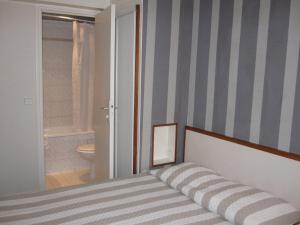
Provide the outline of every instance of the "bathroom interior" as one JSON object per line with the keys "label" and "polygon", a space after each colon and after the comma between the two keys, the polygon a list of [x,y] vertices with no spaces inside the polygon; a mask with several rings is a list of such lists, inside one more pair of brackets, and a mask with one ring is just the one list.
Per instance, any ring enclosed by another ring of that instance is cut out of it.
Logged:
{"label": "bathroom interior", "polygon": [[95,43],[94,36],[94,18],[80,18],[75,21],[57,17],[50,14],[44,14],[42,22],[42,56],[43,78],[43,114],[44,140],[45,182],[46,189],[68,186],[85,183],[93,179],[93,165],[92,160],[95,153],[93,122],[93,108],[94,68],[95,58],[94,47]]}
{"label": "bathroom interior", "polygon": [[[100,112],[94,106],[94,102],[98,100],[94,92],[99,89],[99,85],[95,79],[96,56],[95,51],[97,40],[95,18],[61,14],[43,13],[42,20],[42,45],[43,99],[43,121],[45,186],[47,190],[57,188],[87,183],[95,180],[97,173],[97,163],[106,163],[97,157],[95,144],[101,137],[95,138],[94,122],[96,119],[95,112]],[[135,36],[135,10],[122,14],[116,14],[115,53],[116,62],[115,66],[114,97],[115,104],[113,121],[106,114],[106,122],[113,123],[114,129],[113,135],[114,143],[114,177],[125,177],[133,174],[133,146],[134,102]],[[106,108],[101,106],[102,111]],[[101,142],[98,147],[102,148]]]}

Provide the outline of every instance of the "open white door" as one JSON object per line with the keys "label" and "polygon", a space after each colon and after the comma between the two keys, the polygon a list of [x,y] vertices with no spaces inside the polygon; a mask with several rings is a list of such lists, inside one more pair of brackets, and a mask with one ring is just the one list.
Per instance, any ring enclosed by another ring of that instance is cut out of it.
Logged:
{"label": "open white door", "polygon": [[95,177],[98,179],[106,179],[114,177],[114,111],[115,105],[114,101],[115,69],[115,5],[112,5],[97,15],[95,21],[95,62],[96,66],[95,71],[94,100],[94,119],[95,141],[96,152],[95,157]]}
{"label": "open white door", "polygon": [[135,65],[135,11],[126,12],[125,15],[118,16],[118,6],[117,4],[116,31],[116,90],[115,101],[118,108],[115,112],[115,176],[119,178],[123,177],[127,177],[133,174],[133,151],[134,107],[134,87]]}

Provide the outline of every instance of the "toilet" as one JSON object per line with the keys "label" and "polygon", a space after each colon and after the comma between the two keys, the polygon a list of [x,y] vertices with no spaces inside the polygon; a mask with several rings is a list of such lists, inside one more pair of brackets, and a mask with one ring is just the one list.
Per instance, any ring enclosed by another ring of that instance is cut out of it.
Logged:
{"label": "toilet", "polygon": [[95,144],[82,144],[78,146],[77,151],[81,156],[83,158],[89,161],[90,163],[90,179],[94,179],[95,177],[95,167],[94,163],[95,149]]}

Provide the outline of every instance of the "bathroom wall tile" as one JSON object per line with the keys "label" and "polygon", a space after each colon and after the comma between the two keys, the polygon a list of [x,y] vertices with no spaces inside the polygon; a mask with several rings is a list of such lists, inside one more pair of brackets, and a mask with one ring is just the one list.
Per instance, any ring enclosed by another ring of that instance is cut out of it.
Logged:
{"label": "bathroom wall tile", "polygon": [[66,117],[54,117],[50,118],[50,127],[61,127],[70,126],[74,123],[73,122],[72,116],[68,116]]}
{"label": "bathroom wall tile", "polygon": [[50,127],[50,119],[44,115],[43,122],[43,126],[46,128]]}
{"label": "bathroom wall tile", "polygon": [[48,137],[48,148],[45,148],[45,165],[46,173],[60,172],[63,171],[83,169],[87,169],[90,167],[90,163],[86,160],[82,158],[76,150],[80,144],[93,143],[94,139],[94,134],[89,134],[82,133],[74,135],[69,135],[54,137]]}
{"label": "bathroom wall tile", "polygon": [[53,74],[65,74],[61,72],[71,71],[72,69],[72,44],[71,42],[59,41],[52,41],[48,40],[50,41],[43,41],[43,46],[42,44],[43,50],[43,68],[47,71],[49,68],[50,70],[57,72]]}
{"label": "bathroom wall tile", "polygon": [[95,143],[95,139],[94,138],[90,138],[88,139],[87,140],[87,144],[94,144]]}
{"label": "bathroom wall tile", "polygon": [[53,161],[55,158],[55,153],[51,147],[50,149],[50,145],[48,148],[45,148],[45,152],[44,157],[48,160]]}
{"label": "bathroom wall tile", "polygon": [[49,85],[48,87],[44,87],[44,101],[48,102],[49,101],[55,102],[64,101],[70,101],[68,102],[72,103],[72,87],[67,85]]}
{"label": "bathroom wall tile", "polygon": [[54,127],[71,126],[73,122],[73,118],[72,111],[73,107],[72,106],[72,101],[58,101],[60,102],[52,101],[46,101],[45,99],[44,104],[44,119],[49,119],[49,123],[48,123],[50,127]]}
{"label": "bathroom wall tile", "polygon": [[49,113],[49,116],[52,117],[63,117],[72,116],[72,112],[73,108],[72,106],[72,102],[67,100],[68,101],[51,101],[47,102],[47,112],[45,113]]}
{"label": "bathroom wall tile", "polygon": [[53,70],[45,72],[44,71],[44,75],[46,73],[47,74],[43,76],[43,85],[44,87],[60,85],[71,86],[72,84],[70,75],[66,75],[64,74],[60,75],[55,71],[51,71]]}
{"label": "bathroom wall tile", "polygon": [[73,163],[73,165],[76,165],[76,167],[73,167],[74,170],[79,169],[86,169],[90,168],[90,162],[86,160],[82,160],[82,158],[80,157],[76,157],[72,159],[71,159]]}
{"label": "bathroom wall tile", "polygon": [[[44,127],[68,126],[72,125],[73,121],[72,113],[73,109],[72,102],[72,58],[73,42],[50,40],[44,38],[63,38],[72,39],[72,23],[67,22],[47,21],[43,21],[43,39],[44,37],[43,46],[43,71],[44,105]],[[63,103],[59,102],[61,101],[66,101]]]}
{"label": "bathroom wall tile", "polygon": [[53,160],[49,160],[49,159],[45,161],[45,169],[46,173],[52,173],[57,171]]}
{"label": "bathroom wall tile", "polygon": [[72,38],[72,22],[67,22],[47,20],[43,20],[43,32],[42,30],[43,37],[51,37],[68,38]]}

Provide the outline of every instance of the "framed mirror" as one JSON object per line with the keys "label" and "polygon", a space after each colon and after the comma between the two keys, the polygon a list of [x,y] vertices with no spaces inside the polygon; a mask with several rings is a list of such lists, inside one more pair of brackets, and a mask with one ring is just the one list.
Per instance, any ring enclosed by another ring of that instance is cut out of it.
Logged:
{"label": "framed mirror", "polygon": [[173,123],[169,124],[165,124],[153,125],[152,136],[152,167],[163,166],[163,165],[172,164],[176,162],[176,158],[177,138],[177,123]]}

